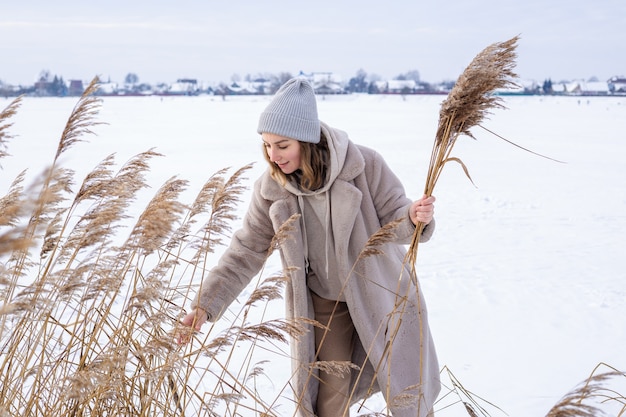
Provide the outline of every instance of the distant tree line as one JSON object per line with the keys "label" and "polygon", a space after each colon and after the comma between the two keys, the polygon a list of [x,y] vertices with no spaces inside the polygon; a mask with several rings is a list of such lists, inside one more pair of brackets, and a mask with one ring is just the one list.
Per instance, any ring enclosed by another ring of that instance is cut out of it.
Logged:
{"label": "distant tree line", "polygon": [[[99,94],[106,95],[191,95],[204,94],[225,95],[245,94],[272,95],[286,82],[295,75],[289,72],[271,73],[253,75],[249,74],[242,78],[236,74],[232,75],[229,83],[224,81],[203,86],[194,79],[180,79],[173,83],[161,83],[154,85],[140,82],[139,75],[130,71],[125,77],[121,85],[111,81],[101,80],[102,87]],[[456,82],[452,80],[432,84],[421,80],[419,71],[413,70],[398,74],[390,80],[384,80],[376,74],[369,74],[363,69],[359,69],[356,74],[347,80],[339,80],[334,73],[320,73],[302,74],[313,78],[322,94],[366,93],[371,94],[424,94],[449,92]],[[43,70],[33,85],[16,87],[3,83],[0,79],[0,96],[15,96],[19,95],[38,96],[78,96],[84,91],[82,80],[71,80],[67,83],[62,76],[52,74],[47,70]],[[569,86],[565,87],[565,82],[553,83],[551,79],[547,79],[541,84],[534,83],[523,87],[522,94],[580,94],[583,87]],[[607,91],[596,91],[594,95],[613,94],[624,94],[626,90],[624,77],[613,77],[608,83]],[[597,82],[594,76],[588,82]],[[593,90],[581,93],[594,94]]]}
{"label": "distant tree line", "polygon": [[[39,75],[36,82],[32,85],[22,86],[14,86],[4,83],[0,79],[0,95],[9,96],[19,95],[50,96],[56,96],[79,95],[80,91],[71,91],[70,85],[62,76],[54,75],[48,70],[42,70]],[[230,88],[244,81],[248,83],[259,81],[259,94],[274,94],[280,86],[293,77],[293,73],[285,72],[274,74],[259,74],[255,76],[249,74],[242,78],[235,73],[229,82],[222,81],[210,86],[206,87],[204,92],[208,92],[216,94],[229,94]],[[371,75],[360,68],[353,77],[349,78],[347,82],[341,82],[342,86],[346,93],[371,93],[376,92],[373,87],[373,83],[382,79],[377,75]],[[156,90],[161,91],[166,89],[170,84],[162,83],[154,85],[140,82],[139,76],[133,72],[129,72],[125,77],[120,87],[128,93],[141,93]],[[427,85],[427,83],[421,83],[418,70],[413,70],[397,75],[393,80],[412,80],[422,85]],[[111,81],[101,80],[103,84],[112,83]]]}

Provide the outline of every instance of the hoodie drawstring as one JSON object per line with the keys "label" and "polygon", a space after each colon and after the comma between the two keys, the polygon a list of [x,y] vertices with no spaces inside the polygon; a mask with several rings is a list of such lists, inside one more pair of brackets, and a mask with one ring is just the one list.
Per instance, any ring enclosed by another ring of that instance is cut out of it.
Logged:
{"label": "hoodie drawstring", "polygon": [[304,217],[304,203],[302,195],[298,194],[297,198],[301,216],[301,221],[303,233],[303,246],[305,269],[305,274],[308,275],[309,271],[308,243],[307,233],[306,228],[306,223]]}

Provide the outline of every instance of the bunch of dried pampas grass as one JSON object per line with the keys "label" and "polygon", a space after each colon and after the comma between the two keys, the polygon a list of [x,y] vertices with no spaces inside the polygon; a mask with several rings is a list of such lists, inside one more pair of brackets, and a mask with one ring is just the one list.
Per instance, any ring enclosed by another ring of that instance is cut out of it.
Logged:
{"label": "bunch of dried pampas grass", "polygon": [[[474,138],[471,132],[472,128],[479,125],[493,108],[504,108],[501,97],[493,94],[497,90],[518,86],[514,81],[517,77],[513,70],[517,55],[515,51],[519,37],[517,36],[503,42],[495,43],[487,47],[476,56],[460,76],[451,91],[441,105],[438,126],[431,155],[430,163],[424,191],[424,195],[431,196],[438,180],[446,163],[451,162],[459,163],[470,180],[468,169],[459,158],[451,156],[452,150],[459,136],[464,135]],[[407,255],[407,260],[412,267],[414,279],[414,271],[419,239],[426,224],[419,223],[416,227]]]}

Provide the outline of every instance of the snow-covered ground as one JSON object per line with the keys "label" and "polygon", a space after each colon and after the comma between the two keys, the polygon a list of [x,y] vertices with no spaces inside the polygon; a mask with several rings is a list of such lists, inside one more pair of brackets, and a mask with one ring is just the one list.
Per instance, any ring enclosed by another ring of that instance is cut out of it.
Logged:
{"label": "snow-covered ground", "polygon": [[[515,417],[542,416],[567,392],[586,377],[600,361],[626,371],[626,98],[533,97],[505,97],[506,110],[495,110],[484,126],[521,146],[561,161],[555,162],[514,147],[480,128],[474,130],[477,141],[462,136],[454,152],[468,167],[474,186],[458,165],[447,166],[435,190],[438,231],[429,243],[420,245],[417,268],[429,308],[430,322],[438,349],[440,364],[448,367],[465,387]],[[115,153],[118,165],[151,147],[165,156],[154,160],[148,179],[153,191],[173,175],[190,181],[189,200],[214,171],[227,167],[236,168],[257,161],[250,173],[250,184],[265,168],[255,124],[269,97],[226,98],[205,96],[191,97],[104,98],[98,120],[107,123],[94,128],[97,134],[67,152],[62,163],[76,171],[79,180],[108,154]],[[422,193],[442,96],[383,96],[352,95],[318,97],[320,119],[347,131],[354,141],[378,149],[403,181],[409,195],[418,198]],[[17,173],[27,167],[32,177],[51,161],[64,125],[77,99],[69,98],[25,98],[9,132],[18,136],[9,142],[10,157],[0,160],[0,194],[4,194]],[[288,366],[266,367],[277,388],[289,377]],[[464,415],[461,408],[442,410],[439,415]],[[280,317],[282,305],[277,302],[274,313]],[[4,108],[10,100],[1,99],[0,108]],[[502,414],[499,410],[489,409],[495,417]],[[275,259],[269,267],[279,268]]]}

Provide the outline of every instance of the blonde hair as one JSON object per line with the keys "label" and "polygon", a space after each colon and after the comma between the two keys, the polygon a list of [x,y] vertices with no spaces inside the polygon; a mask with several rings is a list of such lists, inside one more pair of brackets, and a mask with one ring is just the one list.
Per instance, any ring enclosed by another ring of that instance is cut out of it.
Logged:
{"label": "blonde hair", "polygon": [[270,166],[270,174],[272,178],[283,186],[288,182],[294,181],[301,189],[314,191],[322,187],[325,181],[328,164],[328,157],[329,151],[327,139],[322,132],[319,143],[315,144],[307,142],[298,142],[300,145],[300,169],[290,174],[285,174],[276,164],[271,161],[267,152],[267,148],[263,146],[263,153],[266,160]]}

